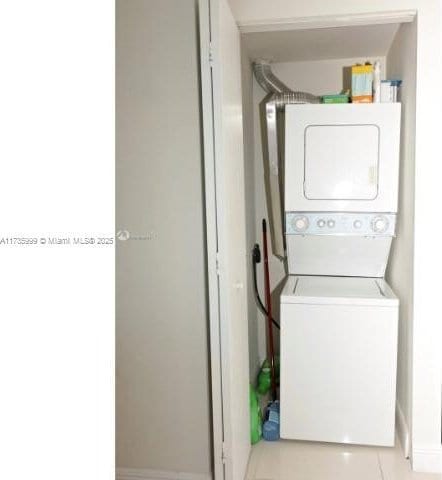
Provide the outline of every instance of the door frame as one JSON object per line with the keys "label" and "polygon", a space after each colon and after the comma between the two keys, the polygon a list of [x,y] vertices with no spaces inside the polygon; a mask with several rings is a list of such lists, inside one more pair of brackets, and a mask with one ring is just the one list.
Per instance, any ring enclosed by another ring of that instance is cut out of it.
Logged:
{"label": "door frame", "polygon": [[[221,326],[222,320],[220,308],[220,298],[223,294],[223,288],[219,280],[218,272],[219,268],[218,243],[219,235],[217,221],[217,210],[219,206],[217,202],[216,191],[217,180],[216,173],[215,142],[213,127],[215,114],[213,92],[213,54],[211,45],[215,23],[211,17],[210,0],[199,0],[200,43],[201,61],[201,91],[203,126],[204,170],[207,258],[209,313],[211,388],[214,480],[223,480],[225,475],[224,464],[225,453],[224,448],[224,422],[222,396],[222,375]],[[417,9],[386,12],[369,12],[362,14],[334,15],[317,17],[291,18],[278,20],[242,22],[238,24],[239,31],[243,33],[337,27],[342,26],[357,26],[390,23],[408,23],[416,20]]]}
{"label": "door frame", "polygon": [[199,0],[199,25],[201,88],[201,101],[203,141],[204,176],[207,258],[208,296],[209,324],[209,357],[211,385],[212,428],[213,468],[214,480],[223,480],[225,476],[224,461],[224,426],[222,390],[221,324],[220,298],[221,292],[219,274],[217,204],[217,188],[214,129],[214,116],[213,79],[212,34],[212,26],[210,7],[210,0]]}
{"label": "door frame", "polygon": [[[212,404],[213,456],[214,480],[241,480],[245,474],[250,454],[249,383],[247,312],[246,277],[246,262],[244,186],[242,182],[243,170],[243,139],[242,122],[237,123],[237,114],[242,108],[242,97],[240,91],[241,72],[240,57],[240,33],[227,0],[199,0],[201,59],[201,81],[204,155],[204,178],[206,202],[207,269],[208,273],[210,366],[211,370]],[[236,228],[237,222],[241,222],[242,227]],[[232,199],[237,200],[233,209]]]}

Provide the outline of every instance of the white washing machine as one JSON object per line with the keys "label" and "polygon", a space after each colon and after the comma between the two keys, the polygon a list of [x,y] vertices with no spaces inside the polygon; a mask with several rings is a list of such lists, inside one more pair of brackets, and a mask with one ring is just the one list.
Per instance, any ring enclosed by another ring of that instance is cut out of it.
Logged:
{"label": "white washing machine", "polygon": [[398,317],[399,302],[384,279],[392,240],[395,234],[398,188],[400,124],[400,104],[373,104],[369,105],[290,105],[286,106],[284,196],[286,249],[289,276],[281,297],[281,438],[390,446],[394,443],[396,366]]}
{"label": "white washing machine", "polygon": [[312,276],[294,276],[289,277],[281,296],[281,438],[288,439],[390,446],[394,445],[396,381],[396,354],[399,302],[384,279]]}

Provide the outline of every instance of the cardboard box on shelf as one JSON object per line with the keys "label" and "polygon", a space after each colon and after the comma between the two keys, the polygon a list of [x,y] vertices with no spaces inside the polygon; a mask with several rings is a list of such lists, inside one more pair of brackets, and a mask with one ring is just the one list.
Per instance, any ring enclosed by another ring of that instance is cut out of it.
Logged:
{"label": "cardboard box on shelf", "polygon": [[369,64],[364,65],[353,65],[351,69],[352,79],[352,103],[372,103],[373,99],[373,65]]}

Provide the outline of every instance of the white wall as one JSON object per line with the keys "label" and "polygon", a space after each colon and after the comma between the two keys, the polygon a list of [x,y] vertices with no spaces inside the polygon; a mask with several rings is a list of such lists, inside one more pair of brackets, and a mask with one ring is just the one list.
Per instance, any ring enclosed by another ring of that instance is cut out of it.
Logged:
{"label": "white wall", "polygon": [[388,53],[387,60],[387,78],[398,78],[403,80],[400,98],[402,106],[400,178],[399,183],[399,205],[397,223],[397,236],[393,242],[387,274],[387,279],[400,300],[397,388],[398,424],[399,437],[406,453],[408,456],[411,421],[412,375],[413,295],[414,229],[414,200],[415,149],[416,91],[416,22],[401,26]]}
{"label": "white wall", "polygon": [[150,240],[128,240],[117,244],[116,298],[117,302],[116,336],[117,404],[117,467],[196,473],[208,476],[211,469],[210,415],[208,369],[205,252],[199,93],[199,60],[195,1],[191,0],[117,0],[116,98],[117,227],[140,236],[150,234]]}
{"label": "white wall", "polygon": [[[439,246],[442,235],[442,224],[433,220],[439,217],[439,202],[435,201],[440,191],[441,163],[439,158],[440,116],[440,102],[436,101],[434,87],[441,84],[440,47],[441,14],[439,0],[373,0],[362,3],[351,0],[335,0],[331,1],[313,0],[306,2],[299,0],[229,0],[238,23],[265,23],[284,18],[308,17],[387,12],[394,10],[417,9],[417,55],[416,144],[415,211],[415,231],[413,335],[412,437],[413,467],[418,470],[442,471],[441,436],[441,384],[440,347],[442,343],[439,313],[439,284],[432,280],[435,273],[435,265],[442,265],[442,251]],[[427,231],[431,224],[431,236]]]}
{"label": "white wall", "polygon": [[254,151],[255,147],[254,136],[254,121],[253,110],[254,106],[253,89],[253,75],[251,62],[242,44],[241,61],[242,75],[243,117],[244,149],[245,204],[246,212],[246,232],[247,266],[248,310],[250,379],[252,383],[256,378],[259,368],[261,360],[258,348],[258,324],[256,304],[253,287],[253,274],[251,260],[251,253],[253,246],[257,241],[256,232],[255,191],[255,160]]}
{"label": "white wall", "polygon": [[439,2],[427,0],[419,2],[417,32],[417,73],[416,128],[415,221],[414,297],[413,340],[413,369],[412,422],[412,448],[413,467],[419,470],[437,470],[442,472],[441,431],[441,376],[440,353],[442,342],[441,325],[439,311],[440,289],[435,266],[442,266],[442,251],[440,247],[440,238],[442,238],[442,225],[434,220],[440,216],[439,208],[440,202],[434,200],[440,193],[440,178],[442,178],[442,168],[440,160],[440,101],[434,96],[433,85],[441,83],[440,36],[441,22]]}
{"label": "white wall", "polygon": [[291,88],[295,90],[307,91],[316,95],[339,93],[343,87],[343,68],[350,66],[356,63],[363,63],[368,60],[373,62],[379,59],[381,66],[381,73],[385,77],[386,65],[386,61],[385,57],[366,57],[362,58],[350,58],[304,62],[277,63],[272,66],[274,72]]}

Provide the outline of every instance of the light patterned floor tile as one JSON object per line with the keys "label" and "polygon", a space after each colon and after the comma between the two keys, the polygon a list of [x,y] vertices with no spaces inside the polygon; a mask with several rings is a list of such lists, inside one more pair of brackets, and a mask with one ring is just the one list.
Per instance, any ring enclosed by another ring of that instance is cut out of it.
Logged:
{"label": "light patterned floor tile", "polygon": [[257,445],[252,454],[258,457],[253,465],[254,471],[248,478],[256,480],[369,480],[382,480],[382,476],[376,449],[369,447],[361,447],[290,441],[268,442],[263,442]]}

